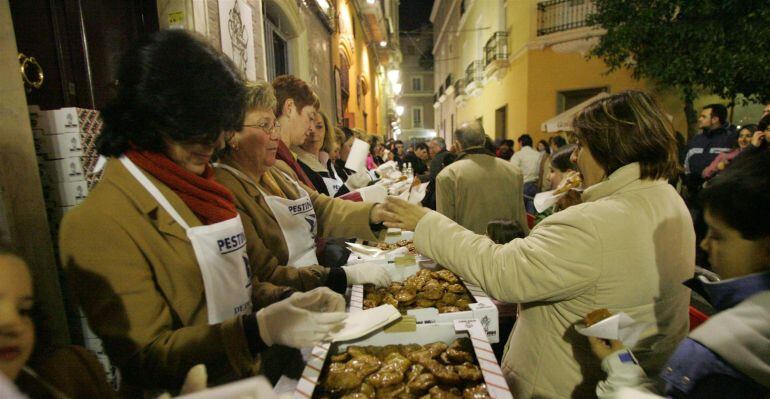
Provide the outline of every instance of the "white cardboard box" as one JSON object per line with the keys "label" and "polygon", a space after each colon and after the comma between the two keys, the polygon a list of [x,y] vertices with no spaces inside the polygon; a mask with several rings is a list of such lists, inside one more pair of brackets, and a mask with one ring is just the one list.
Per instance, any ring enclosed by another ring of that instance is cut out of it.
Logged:
{"label": "white cardboard box", "polygon": [[44,188],[48,194],[50,205],[54,207],[70,207],[80,204],[86,197],[88,193],[88,187],[86,181],[79,181],[77,182],[73,182],[50,184]]}
{"label": "white cardboard box", "polygon": [[82,161],[80,157],[72,157],[62,159],[45,161],[41,173],[48,182],[52,184],[68,182],[75,182],[85,180],[85,174],[82,165]]}
{"label": "white cardboard box", "polygon": [[[468,304],[471,310],[458,312],[446,313],[439,313],[436,307],[429,308],[413,309],[407,311],[407,315],[415,317],[417,325],[446,324],[452,324],[455,320],[478,319],[486,332],[490,342],[495,343],[499,342],[499,318],[498,309],[490,298],[478,287],[468,283],[461,279],[462,282],[474,298],[475,303]],[[363,310],[364,289],[362,285],[353,285],[350,291],[349,312],[355,312]]]}
{"label": "white cardboard box", "polygon": [[[411,332],[395,332],[389,333],[381,330],[360,339],[333,346],[338,351],[346,350],[349,345],[368,346],[382,346],[390,344],[418,344],[423,345],[441,341],[449,344],[456,339],[466,337],[470,338],[490,396],[496,399],[514,399],[481,325],[477,319],[457,320],[449,324],[417,325],[416,330]],[[302,375],[294,392],[294,399],[307,399],[311,398],[316,387],[325,363],[330,351],[333,347],[329,342],[315,347],[312,351]]]}
{"label": "white cardboard box", "polygon": [[83,156],[84,154],[80,133],[67,133],[65,134],[43,135],[40,140],[42,154],[49,160]]}
{"label": "white cardboard box", "polygon": [[79,133],[83,131],[79,121],[78,108],[74,107],[67,107],[54,110],[42,111],[38,114],[37,123],[40,128],[43,129],[44,134],[50,135],[52,134]]}

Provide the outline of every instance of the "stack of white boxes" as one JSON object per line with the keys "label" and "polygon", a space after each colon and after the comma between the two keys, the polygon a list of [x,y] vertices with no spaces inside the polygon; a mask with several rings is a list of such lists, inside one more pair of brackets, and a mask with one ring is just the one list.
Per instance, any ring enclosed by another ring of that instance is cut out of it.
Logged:
{"label": "stack of white boxes", "polygon": [[82,159],[84,154],[81,136],[84,132],[78,116],[78,108],[72,107],[46,111],[41,111],[35,107],[30,107],[30,113],[33,129],[33,133],[44,192],[46,197],[50,223],[53,233],[58,232],[58,226],[64,214],[85,199],[88,193],[88,186],[86,182]]}
{"label": "stack of white boxes", "polygon": [[[61,221],[66,213],[84,200],[89,192],[84,158],[84,141],[92,142],[101,125],[92,123],[98,119],[98,111],[72,107],[43,111],[36,106],[29,106],[29,113],[42,184],[47,206],[48,216],[54,246],[58,248],[58,232]],[[80,316],[84,339],[84,344],[98,359],[105,369],[108,381],[117,389],[120,379],[118,370],[112,365],[103,348],[102,342],[89,327],[85,317],[81,312]]]}

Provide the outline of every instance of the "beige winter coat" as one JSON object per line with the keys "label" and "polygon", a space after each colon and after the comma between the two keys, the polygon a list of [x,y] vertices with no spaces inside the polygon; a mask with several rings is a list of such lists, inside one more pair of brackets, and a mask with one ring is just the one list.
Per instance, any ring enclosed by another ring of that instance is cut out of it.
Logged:
{"label": "beige winter coat", "polygon": [[695,239],[691,218],[685,205],[673,188],[664,181],[639,180],[639,164],[630,164],[616,171],[606,180],[587,189],[583,195],[583,203],[552,215],[536,226],[527,238],[517,239],[506,245],[496,245],[486,237],[469,232],[437,212],[431,212],[418,223],[415,236],[417,250],[483,288],[490,296],[503,301],[522,304],[518,322],[508,342],[502,367],[516,398],[542,398],[595,397],[595,385],[602,376],[600,365],[591,352],[586,338],[576,333],[574,325],[590,311],[604,307],[613,312],[623,311],[639,322],[649,322],[653,325],[644,332],[634,351],[649,375],[655,375],[688,330],[689,290],[680,283],[693,275]]}
{"label": "beige winter coat", "polygon": [[466,228],[479,234],[485,234],[488,222],[497,219],[505,219],[519,222],[525,233],[529,231],[523,201],[523,183],[522,174],[519,168],[509,162],[484,153],[469,153],[461,156],[453,163],[442,170],[436,178],[436,210]]}

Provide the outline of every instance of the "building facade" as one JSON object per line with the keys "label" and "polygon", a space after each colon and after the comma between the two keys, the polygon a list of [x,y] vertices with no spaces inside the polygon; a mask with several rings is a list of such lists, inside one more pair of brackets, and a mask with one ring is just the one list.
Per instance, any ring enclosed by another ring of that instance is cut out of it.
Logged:
{"label": "building facade", "polygon": [[586,18],[596,7],[590,0],[435,0],[431,15],[434,26],[435,88],[435,123],[437,134],[451,141],[453,131],[463,122],[480,121],[489,136],[495,138],[514,138],[529,132],[537,141],[554,133],[545,126],[545,122],[602,92],[615,93],[629,88],[650,91],[672,117],[675,128],[686,132],[682,103],[674,93],[661,91],[645,82],[633,79],[627,69],[608,74],[606,65],[597,58],[586,59],[586,54],[604,31],[586,26]]}
{"label": "building facade", "polygon": [[427,25],[413,32],[401,32],[400,38],[403,61],[401,63],[401,83],[398,104],[403,110],[400,120],[400,135],[407,137],[421,137],[434,135],[434,111],[433,107],[434,77],[432,50],[432,29]]}
{"label": "building facade", "polygon": [[160,28],[180,28],[194,30],[209,38],[212,44],[238,60],[237,43],[242,42],[245,48],[244,57],[249,68],[244,70],[249,78],[269,80],[283,74],[293,74],[308,82],[321,99],[321,109],[335,124],[360,128],[370,133],[382,135],[387,134],[390,120],[387,111],[388,98],[383,96],[392,94],[384,90],[386,67],[398,67],[398,0],[158,0],[158,17]]}

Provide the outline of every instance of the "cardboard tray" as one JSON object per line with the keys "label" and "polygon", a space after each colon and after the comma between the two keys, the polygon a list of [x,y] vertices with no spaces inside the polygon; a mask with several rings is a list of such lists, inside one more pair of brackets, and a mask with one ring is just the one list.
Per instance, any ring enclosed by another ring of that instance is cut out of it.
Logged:
{"label": "cardboard tray", "polygon": [[[479,320],[487,334],[489,341],[493,343],[499,342],[499,317],[497,307],[491,299],[485,294],[481,288],[471,284],[460,278],[460,283],[465,286],[472,296],[476,303],[468,304],[471,310],[458,312],[446,313],[439,313],[437,308],[433,307],[408,310],[406,315],[415,317],[416,324],[420,325],[433,324],[452,324],[455,320],[474,319]],[[363,310],[364,289],[363,285],[353,285],[349,291],[349,312],[355,312]]]}
{"label": "cardboard tray", "polygon": [[350,345],[369,346],[382,346],[390,344],[407,344],[414,343],[423,345],[439,341],[449,344],[456,339],[466,337],[470,338],[490,396],[496,399],[513,399],[512,395],[480,322],[474,319],[469,320],[456,320],[449,324],[438,324],[418,325],[415,331],[407,332],[395,332],[391,333],[379,331],[357,340],[338,344],[332,344],[326,343],[313,348],[306,366],[294,392],[294,398],[301,399],[311,399],[330,352],[334,354],[344,350]]}

